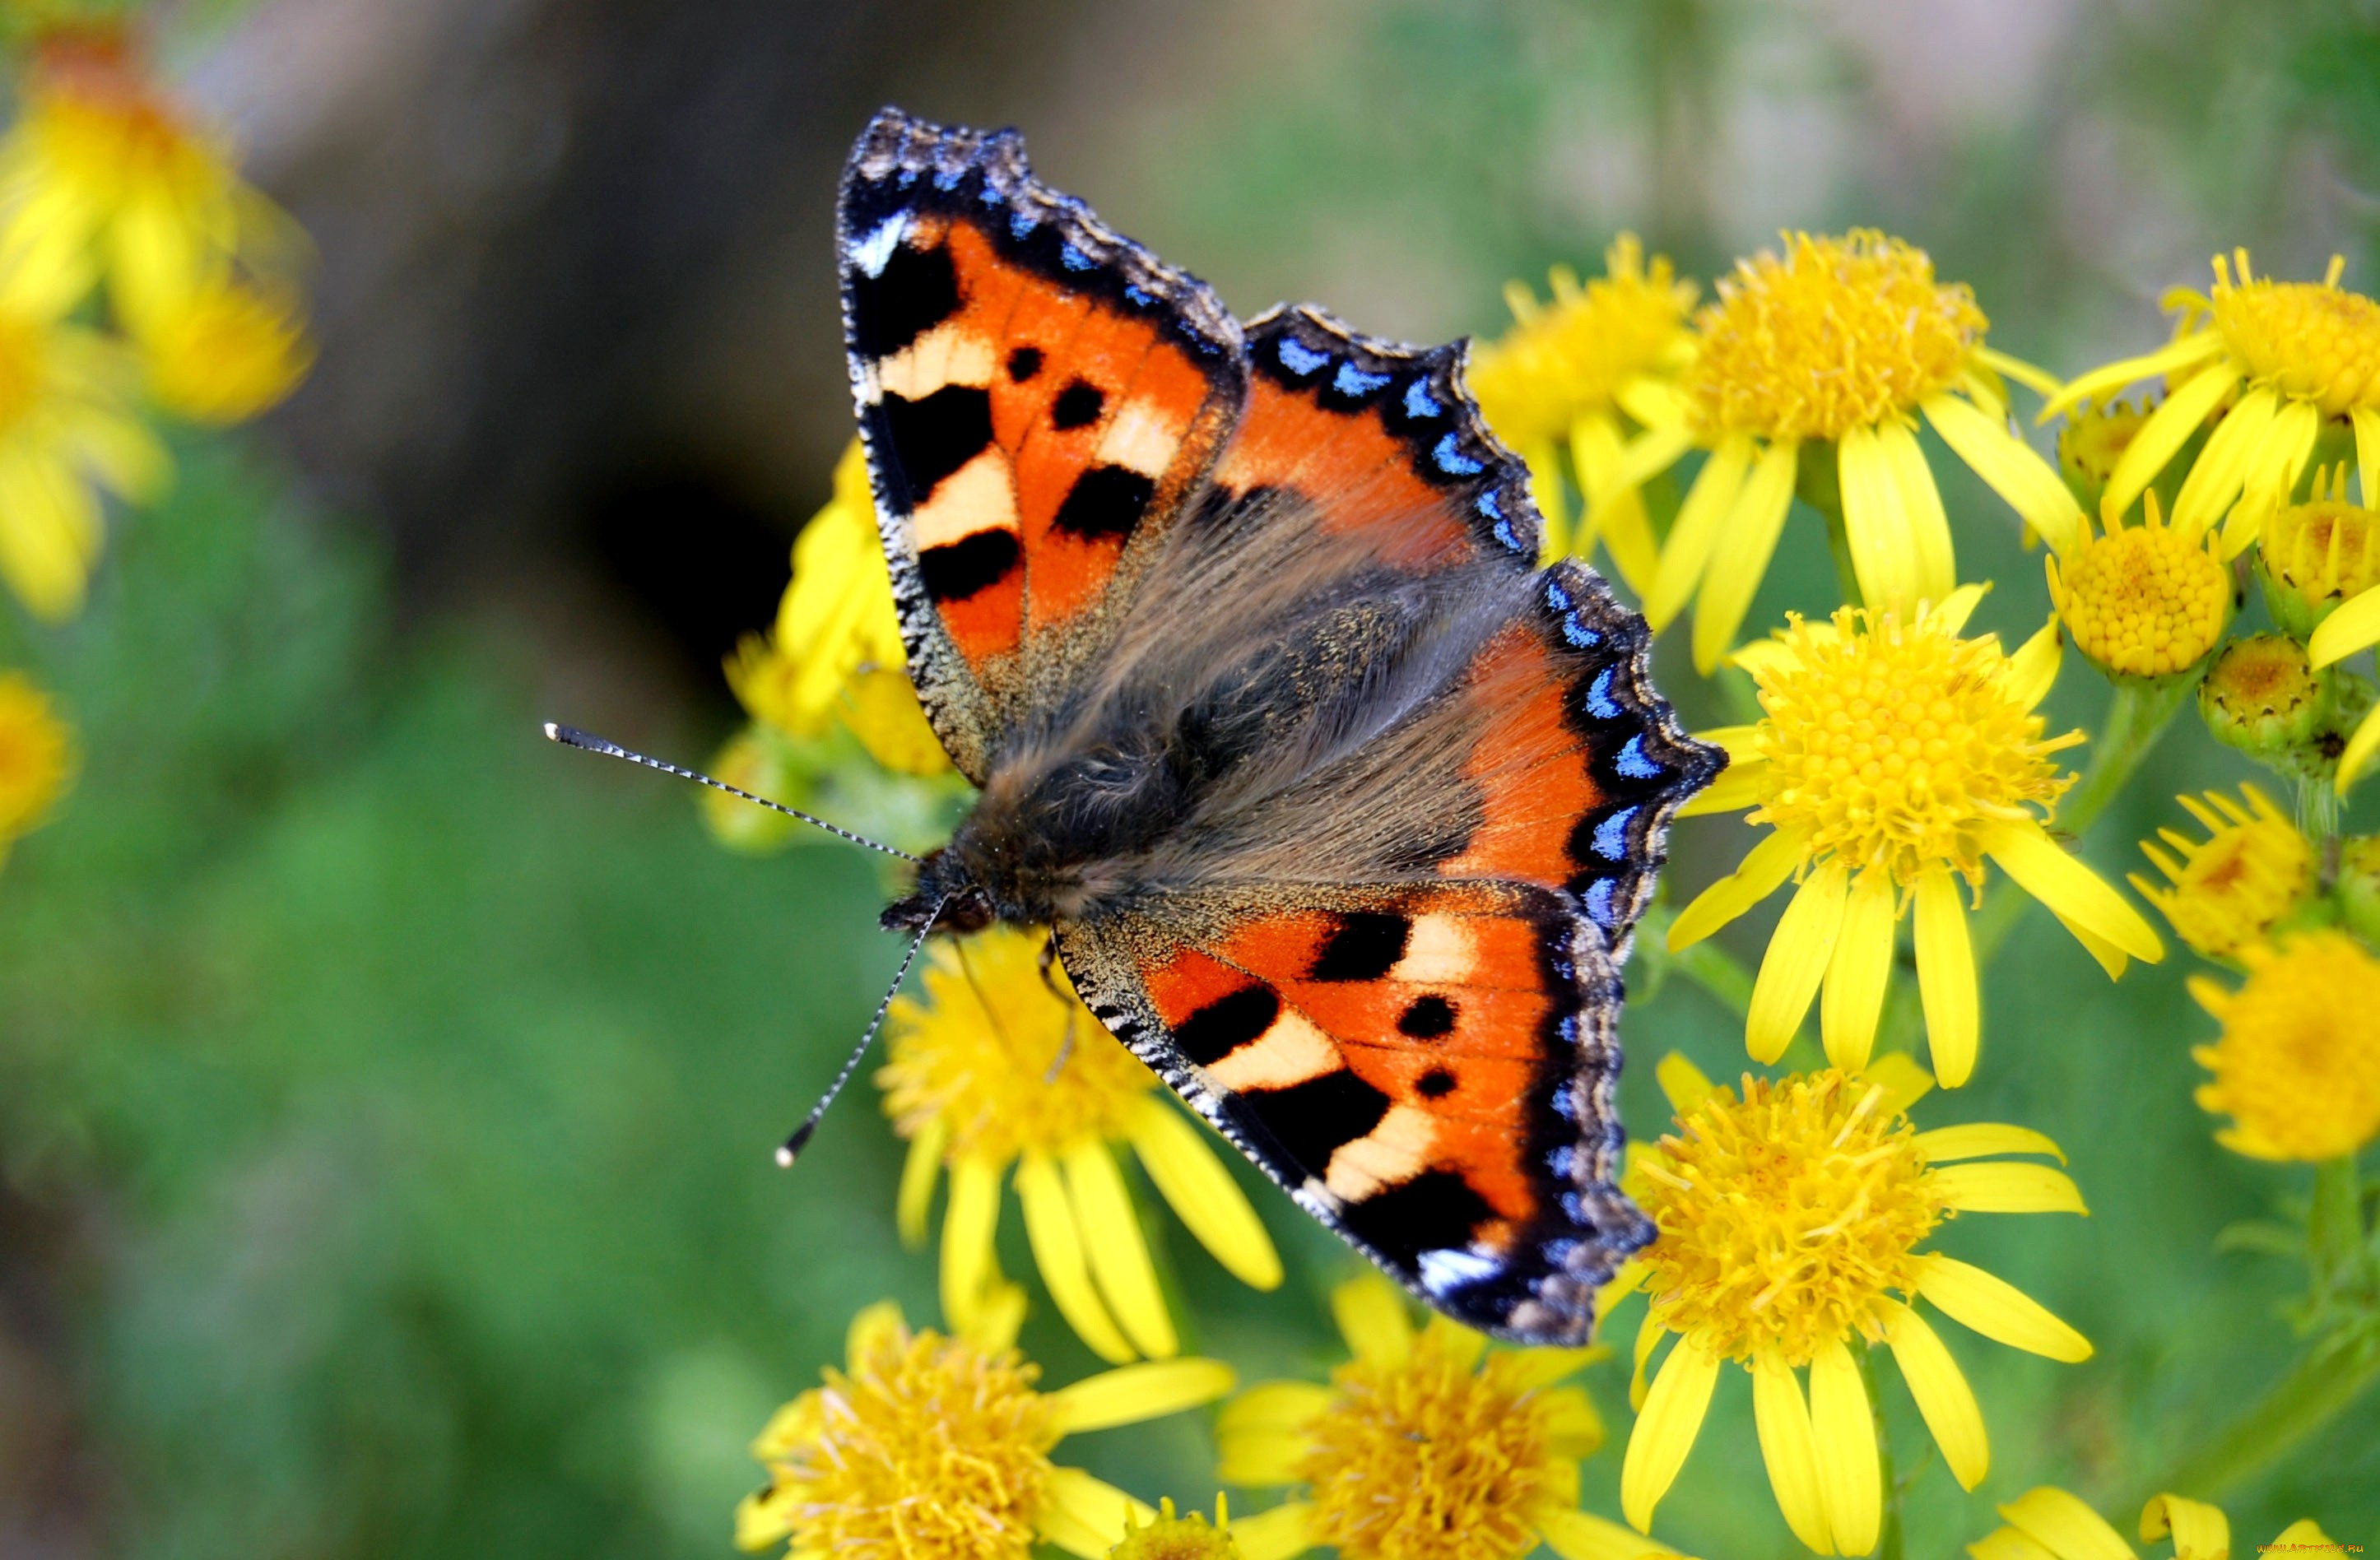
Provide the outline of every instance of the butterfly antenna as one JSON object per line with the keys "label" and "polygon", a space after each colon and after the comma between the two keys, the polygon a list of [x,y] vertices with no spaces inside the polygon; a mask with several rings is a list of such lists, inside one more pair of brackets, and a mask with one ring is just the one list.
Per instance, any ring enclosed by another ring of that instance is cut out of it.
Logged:
{"label": "butterfly antenna", "polygon": [[913,863],[920,862],[917,856],[841,828],[815,816],[762,797],[695,770],[666,762],[629,749],[574,727],[547,721],[542,728],[545,737],[558,744],[614,757],[694,781],[819,828],[850,842]]}
{"label": "butterfly antenna", "polygon": [[927,918],[925,926],[915,937],[866,1031],[822,1096],[775,1153],[778,1166],[790,1168],[807,1145],[822,1118],[845,1086],[873,1043],[890,1008],[924,941],[931,934],[941,909],[949,902],[947,895]]}

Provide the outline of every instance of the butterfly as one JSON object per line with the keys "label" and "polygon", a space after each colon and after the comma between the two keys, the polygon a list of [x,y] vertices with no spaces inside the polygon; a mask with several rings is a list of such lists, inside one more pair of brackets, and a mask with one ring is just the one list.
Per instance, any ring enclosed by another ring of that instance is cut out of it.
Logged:
{"label": "butterfly", "polygon": [[1436,1309],[1483,1331],[1530,1344],[1584,1343],[1598,1288],[1653,1231],[1617,1186],[1620,971],[1678,807],[1720,771],[1724,755],[1686,736],[1649,680],[1649,629],[1579,562],[1536,567],[1541,526],[1522,465],[1491,438],[1463,382],[1463,345],[1423,349],[1366,337],[1305,305],[1237,320],[1215,294],[1033,178],[1018,135],[945,128],[886,109],[856,142],[839,195],[838,248],[851,380],[910,671],[932,728],[979,798],[882,923],[913,933],[1044,926],[1088,1010],[1307,1211]]}

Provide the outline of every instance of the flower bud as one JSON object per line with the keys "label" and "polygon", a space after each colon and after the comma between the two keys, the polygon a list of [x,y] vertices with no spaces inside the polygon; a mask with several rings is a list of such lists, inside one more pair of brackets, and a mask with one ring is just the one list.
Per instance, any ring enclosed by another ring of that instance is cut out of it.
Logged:
{"label": "flower bud", "polygon": [[2380,583],[2380,514],[2345,500],[2346,466],[2342,463],[2316,475],[2307,502],[2279,509],[2264,523],[2258,552],[2258,573],[2270,615],[2282,631],[2303,642],[2340,604]]}
{"label": "flower bud", "polygon": [[2380,835],[2350,838],[2341,842],[2335,891],[2343,925],[2371,946],[2380,947]]}

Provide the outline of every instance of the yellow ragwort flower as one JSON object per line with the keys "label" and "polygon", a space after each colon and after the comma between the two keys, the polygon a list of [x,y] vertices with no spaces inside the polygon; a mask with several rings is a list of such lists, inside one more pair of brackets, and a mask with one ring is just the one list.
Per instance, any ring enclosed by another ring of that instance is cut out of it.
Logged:
{"label": "yellow ragwort flower", "polygon": [[[1692,356],[1686,321],[1695,299],[1694,284],[1677,279],[1667,257],[1646,259],[1635,236],[1622,234],[1606,252],[1606,275],[1582,283],[1566,265],[1550,272],[1551,299],[1541,304],[1525,284],[1514,280],[1504,294],[1517,322],[1495,343],[1475,345],[1465,378],[1494,433],[1524,458],[1546,527],[1545,555],[1591,555],[1599,536],[1623,578],[1641,594],[1653,579],[1658,548],[1638,490],[1642,477],[1628,472],[1624,446],[1645,427],[1679,421],[1677,375]],[[1585,502],[1574,529],[1566,505],[1557,451],[1567,446]]]}
{"label": "yellow ragwort flower", "polygon": [[1583,1389],[1557,1384],[1605,1352],[1600,1348],[1505,1349],[1440,1316],[1415,1332],[1403,1296],[1378,1275],[1365,1275],[1334,1290],[1331,1307],[1353,1358],[1332,1371],[1330,1385],[1284,1379],[1253,1386],[1226,1406],[1218,1425],[1219,1477],[1228,1484],[1298,1487],[1287,1504],[1235,1525],[1247,1560],[1279,1560],[1314,1546],[1333,1546],[1347,1560],[1517,1560],[1543,1542],[1567,1560],[1621,1560],[1673,1551],[1578,1509],[1578,1461],[1601,1445],[1605,1429]]}
{"label": "yellow ragwort flower", "polygon": [[2061,654],[2054,621],[2011,657],[1992,638],[1958,637],[1982,590],[1966,586],[1906,623],[1893,612],[1843,608],[1827,623],[1791,618],[1788,629],[1737,654],[1757,682],[1763,720],[1703,734],[1730,752],[1730,768],[1684,811],[1704,814],[1754,807],[1746,821],[1773,830],[1672,922],[1668,946],[1679,950],[1719,930],[1793,877],[1800,886],[1767,945],[1745,1026],[1749,1054],[1765,1064],[1781,1056],[1822,987],[1821,1030],[1829,1061],[1851,1071],[1864,1067],[1875,1038],[1900,919],[1913,909],[1917,973],[1934,1064],[1948,1087],[1963,1083],[1973,1070],[1979,1030],[1977,983],[1959,881],[1980,892],[1985,857],[2050,908],[2114,976],[2128,958],[2161,959],[2160,942],[2139,913],[2044,829],[2055,801],[2070,782],[2051,756],[2082,740],[2080,732],[2047,740],[2034,707],[2052,687]]}
{"label": "yellow ragwort flower", "polygon": [[2195,951],[2211,958],[2232,958],[2306,901],[2315,887],[2316,865],[2313,846],[2256,786],[2243,783],[2241,803],[2210,791],[2203,802],[2184,794],[2176,799],[2209,833],[2202,843],[2170,828],[2158,831],[2172,855],[2145,840],[2141,848],[2171,886],[2161,889],[2138,873],[2128,876],[2135,890],[2162,912],[2179,937]]}
{"label": "yellow ragwort flower", "polygon": [[285,287],[253,287],[223,277],[202,285],[182,308],[166,313],[137,339],[151,394],[164,408],[192,422],[226,427],[255,417],[287,397],[310,369],[314,355],[295,294]]}
{"label": "yellow ragwort flower", "polygon": [[1235,1378],[1229,1365],[1202,1358],[1148,1363],[1103,1373],[1050,1394],[1035,1390],[1039,1371],[1014,1349],[1014,1312],[1001,1326],[952,1337],[910,1328],[889,1300],[859,1312],[848,1331],[846,1368],[822,1370],[823,1384],[779,1409],[753,1445],[753,1455],[770,1469],[771,1483],[737,1506],[735,1536],[740,1548],[758,1553],[786,1540],[796,1560],[858,1554],[873,1560],[1028,1560],[1037,1540],[1099,1560],[1124,1536],[1127,1521],[1151,1521],[1151,1509],[1079,1469],[1055,1465],[1050,1454],[1069,1434],[1155,1419],[1212,1401],[1230,1391]]}
{"label": "yellow ragwort flower", "polygon": [[2227,555],[2242,551],[2275,509],[2285,503],[2311,457],[2325,422],[2345,418],[2354,429],[2367,504],[2380,481],[2380,303],[2338,287],[2344,260],[2335,257],[2322,284],[2285,283],[2252,276],[2246,249],[2236,250],[2237,281],[2224,257],[2216,256],[2211,294],[2176,288],[2166,300],[2180,311],[2175,338],[2157,352],[2108,364],[2069,381],[2044,407],[2041,419],[2154,377],[2166,376],[2172,390],[2131,441],[2109,480],[2107,497],[2119,514],[2129,506],[2209,418],[2221,413],[2175,500],[2175,526],[2202,532],[2223,521]]}
{"label": "yellow ragwort flower", "polygon": [[13,841],[42,825],[71,780],[75,762],[71,730],[55,714],[48,696],[20,672],[0,671],[0,862],[4,862]]}
{"label": "yellow ragwort flower", "polygon": [[2253,944],[2240,950],[2248,978],[2234,991],[2204,975],[2191,977],[2190,992],[2223,1027],[2216,1044],[2192,1047],[2192,1058],[2215,1075],[2195,1094],[2202,1109],[2231,1116],[2234,1124],[2216,1132],[2216,1141],[2242,1155],[2269,1160],[2317,1162],[2353,1154],[2380,1134],[2380,1029],[2371,1019],[2380,1009],[2380,961],[2345,932],[2325,929],[2285,935],[2277,945]]}
{"label": "yellow ragwort flower", "polygon": [[2054,550],[2045,561],[2050,598],[2084,657],[2114,677],[2153,680],[2173,677],[2193,667],[2215,648],[2229,618],[2233,584],[2212,537],[2164,526],[2155,495],[2147,494],[2144,525],[2122,527],[2112,506],[2106,513],[2106,534],[2095,536],[2086,516],[2063,556]]}
{"label": "yellow ragwort flower", "polygon": [[[2026,1129],[1985,1122],[1918,1132],[1904,1114],[1933,1081],[1897,1053],[1865,1074],[1831,1070],[1771,1080],[1744,1076],[1741,1099],[1673,1054],[1658,1071],[1677,1114],[1677,1130],[1633,1158],[1626,1184],[1658,1231],[1608,1290],[1606,1303],[1637,1288],[1649,1298],[1636,1346],[1638,1416],[1625,1453],[1621,1496],[1629,1521],[1645,1530],[1698,1435],[1722,1362],[1733,1360],[1751,1374],[1759,1442],[1776,1499],[1796,1538],[1819,1554],[1864,1555],[1879,1537],[1881,1493],[1873,1408],[1852,1345],[1888,1347],[1954,1478],[1972,1491],[1989,1469],[1989,1441],[1975,1397],[1954,1358],[1913,1304],[1919,1298],[1991,1340],[2070,1363],[2090,1357],[2090,1343],[2033,1300],[1984,1269],[1917,1247],[1947,1218],[1969,1213],[2087,1213],[2076,1186],[2060,1171],[2032,1160],[1988,1159],[2002,1155],[2063,1155],[2049,1138]],[[1646,1388],[1644,1373],[1665,1334],[1679,1339]],[[1808,1369],[1808,1398],[1796,1372]]]}
{"label": "yellow ragwort flower", "polygon": [[1697,443],[1712,450],[1678,514],[1644,606],[1657,630],[1696,599],[1694,659],[1706,675],[1730,647],[1771,559],[1791,503],[1804,442],[1829,444],[1845,536],[1865,605],[1912,617],[1920,601],[1942,602],[1957,584],[1953,545],[1937,483],[1914,435],[1920,411],[1955,453],[2006,499],[2046,541],[2064,546],[2080,523],[2075,501],[2049,464],[2010,432],[2001,373],[2046,391],[2054,381],[1984,345],[1986,321],[1966,286],[1938,284],[1925,252],[1874,231],[1856,230],[1840,238],[1787,233],[1782,256],[1763,251],[1718,284],[1718,299],[1698,313],[1696,355],[1686,377],[1683,416],[1649,432],[1627,463],[1631,477],[1659,469]]}
{"label": "yellow ragwort flower", "polygon": [[1154,1185],[1187,1227],[1231,1273],[1261,1290],[1280,1285],[1282,1266],[1262,1224],[1198,1126],[1158,1086],[1157,1078],[1069,993],[1060,965],[1042,972],[1043,939],[1004,925],[935,946],[924,972],[925,999],[897,998],[888,1015],[888,1065],[878,1073],[886,1112],[911,1143],[897,1205],[904,1239],[922,1244],[938,1173],[947,1164],[952,1186],[941,1240],[944,1314],[960,1326],[1002,1292],[993,1249],[1002,1177],[1012,1164],[1036,1264],[1062,1316],[1089,1348],[1108,1360],[1171,1357],[1179,1346],[1114,1151],[1128,1143]]}
{"label": "yellow ragwort flower", "polygon": [[727,680],[753,717],[796,740],[815,740],[839,717],[879,763],[899,773],[931,776],[949,769],[947,756],[924,716],[909,676],[876,520],[865,453],[855,438],[836,466],[832,498],[805,526],[794,549],[794,571],[771,635],[748,637],[726,664]]}
{"label": "yellow ragwort flower", "polygon": [[[2041,1486],[1997,1509],[2007,1525],[1965,1548],[1972,1560],[2137,1560],[2135,1552],[2116,1529],[2077,1497],[2056,1486]],[[2143,1506],[2138,1533],[2143,1544],[2171,1538],[2174,1560],[2230,1560],[2232,1548],[2228,1517],[2215,1506],[2169,1493],[2159,1493]],[[2314,1521],[2308,1518],[2291,1524],[2258,1552],[2277,1554],[2291,1550],[2341,1552]]]}

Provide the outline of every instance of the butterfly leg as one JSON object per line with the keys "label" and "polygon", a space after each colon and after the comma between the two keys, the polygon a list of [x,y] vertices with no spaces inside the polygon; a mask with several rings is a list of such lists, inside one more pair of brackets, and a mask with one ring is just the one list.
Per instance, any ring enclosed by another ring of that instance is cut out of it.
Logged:
{"label": "butterfly leg", "polygon": [[1039,973],[1044,985],[1065,1008],[1066,1017],[1061,1046],[1043,1081],[1045,1084],[1054,1083],[1070,1057],[1075,1042],[1075,1011],[1079,1004],[1073,992],[1061,987],[1053,973],[1058,955],[1057,945],[1052,932],[1040,953],[1038,962]]}

